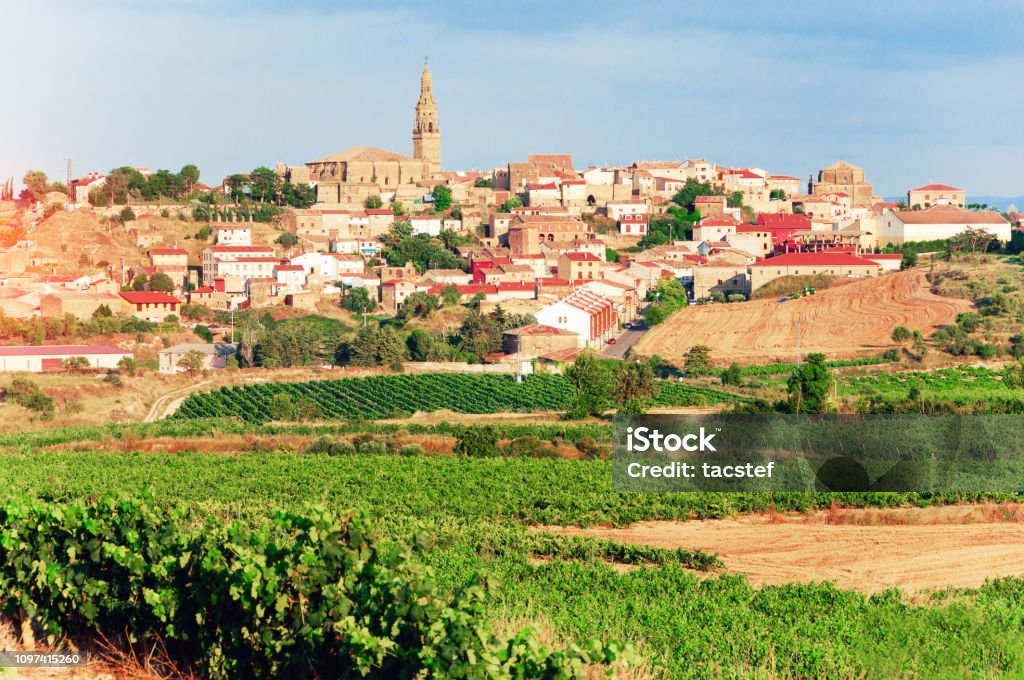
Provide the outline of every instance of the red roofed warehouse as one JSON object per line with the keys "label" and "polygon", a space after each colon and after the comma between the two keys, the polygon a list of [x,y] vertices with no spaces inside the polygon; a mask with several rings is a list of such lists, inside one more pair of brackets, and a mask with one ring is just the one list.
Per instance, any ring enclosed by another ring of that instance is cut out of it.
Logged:
{"label": "red roofed warehouse", "polygon": [[0,347],[0,372],[37,372],[58,371],[62,369],[62,362],[71,357],[84,357],[92,368],[110,369],[116,368],[121,358],[133,356],[132,352],[110,345],[45,345],[43,346],[18,346]]}
{"label": "red roofed warehouse", "polygon": [[157,322],[163,321],[170,314],[177,314],[177,309],[181,301],[169,293],[156,291],[126,291],[119,293],[122,300],[122,312],[148,321]]}
{"label": "red roofed warehouse", "polygon": [[818,252],[816,253],[790,253],[773,257],[754,263],[751,267],[751,290],[755,291],[770,281],[783,276],[797,276],[824,275],[840,277],[869,277],[878,276],[882,271],[881,265],[873,261],[846,253],[832,252]]}

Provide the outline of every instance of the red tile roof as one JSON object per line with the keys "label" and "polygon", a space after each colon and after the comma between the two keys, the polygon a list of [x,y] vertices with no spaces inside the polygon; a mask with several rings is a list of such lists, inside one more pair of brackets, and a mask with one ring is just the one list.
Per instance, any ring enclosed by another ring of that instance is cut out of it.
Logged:
{"label": "red tile roof", "polygon": [[394,215],[394,211],[391,209],[366,209],[365,211],[367,215]]}
{"label": "red tile roof", "polygon": [[971,211],[950,206],[933,206],[924,210],[914,211],[903,211],[895,213],[901,221],[907,224],[961,224],[965,225],[988,224],[1007,224],[1006,220],[998,213],[993,211]]}
{"label": "red tile roof", "polygon": [[304,271],[304,268],[300,265],[278,265],[276,268],[277,271]]}
{"label": "red tile roof", "polygon": [[181,301],[169,293],[161,291],[121,291],[120,296],[131,304],[180,304]]}
{"label": "red tile roof", "polygon": [[557,188],[554,183],[548,183],[544,184],[527,184],[526,188],[528,191],[549,190],[553,190]]}
{"label": "red tile roof", "polygon": [[216,245],[209,248],[213,253],[232,253],[255,252],[273,252],[272,247],[260,246],[221,245]]}
{"label": "red tile roof", "polygon": [[571,261],[595,261],[599,262],[603,260],[592,253],[588,252],[570,252],[563,255]]}
{"label": "red tile roof", "polygon": [[534,323],[520,327],[511,329],[504,331],[504,334],[509,335],[551,336],[576,336],[574,332],[538,323]]}
{"label": "red tile roof", "polygon": [[809,219],[805,215],[795,214],[772,214],[760,213],[757,218],[757,224],[762,227],[775,228],[809,229],[811,225]]}
{"label": "red tile roof", "polygon": [[922,186],[910,191],[954,191],[961,192],[964,190],[948,185],[935,183]]}
{"label": "red tile roof", "polygon": [[149,250],[150,255],[187,255],[187,251],[182,248],[153,248]]}
{"label": "red tile roof", "polygon": [[77,356],[119,354],[131,354],[131,352],[112,345],[42,345],[38,346],[14,346],[0,347],[0,356],[48,356],[52,355],[65,356]]}

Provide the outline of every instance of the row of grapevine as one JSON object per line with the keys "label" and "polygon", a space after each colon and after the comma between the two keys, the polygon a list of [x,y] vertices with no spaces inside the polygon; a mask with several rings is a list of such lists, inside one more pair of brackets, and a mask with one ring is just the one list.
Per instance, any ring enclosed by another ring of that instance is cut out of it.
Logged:
{"label": "row of grapevine", "polygon": [[[529,412],[567,409],[572,398],[572,387],[565,377],[553,375],[528,376],[520,383],[504,375],[441,374],[416,374],[383,376],[297,383],[272,383],[244,386],[224,387],[210,392],[193,394],[184,401],[174,417],[183,419],[238,417],[248,422],[263,422],[281,417],[272,410],[277,395],[288,395],[287,404],[308,404],[319,417],[330,419],[377,419],[410,415],[415,412],[446,410],[464,413]],[[707,388],[665,381],[660,384],[660,393],[651,403],[655,406],[689,406],[741,402],[747,398]]]}

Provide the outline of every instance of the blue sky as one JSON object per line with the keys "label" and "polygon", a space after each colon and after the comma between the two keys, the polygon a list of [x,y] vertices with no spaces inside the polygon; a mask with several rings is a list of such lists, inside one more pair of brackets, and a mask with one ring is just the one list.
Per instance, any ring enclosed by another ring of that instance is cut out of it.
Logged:
{"label": "blue sky", "polygon": [[976,195],[1024,195],[1024,135],[1018,122],[1024,110],[1023,2],[1009,2],[715,2],[418,2],[373,3],[168,0],[17,1],[5,2],[0,58],[7,97],[0,111],[0,177],[20,176],[31,167],[62,179],[65,158],[72,157],[76,174],[127,164],[175,170],[194,161],[207,181],[275,162],[301,163],[355,145],[372,145],[407,153],[423,55],[429,54],[442,132],[442,161],[448,169],[492,168],[534,153],[572,153],[577,166],[702,156],[729,166],[754,166],[803,178],[840,157],[864,167],[879,193],[893,196],[931,180],[954,184]]}

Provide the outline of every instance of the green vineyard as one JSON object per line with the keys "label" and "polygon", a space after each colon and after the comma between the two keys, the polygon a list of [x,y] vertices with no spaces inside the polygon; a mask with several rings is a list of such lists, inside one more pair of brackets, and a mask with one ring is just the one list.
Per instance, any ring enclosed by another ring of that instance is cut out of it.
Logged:
{"label": "green vineyard", "polygon": [[[275,396],[288,395],[287,403],[306,406],[318,417],[330,419],[379,419],[442,410],[474,414],[560,410],[568,408],[572,399],[572,386],[565,377],[553,375],[528,376],[520,384],[508,375],[417,374],[413,375],[391,375],[296,383],[274,383],[246,386],[225,387],[209,392],[193,394],[184,401],[173,417],[187,419],[215,417],[236,417],[248,422],[263,422],[288,418],[275,410]],[[678,407],[745,402],[745,397],[707,388],[661,380],[659,394],[651,401],[651,406]]]}

